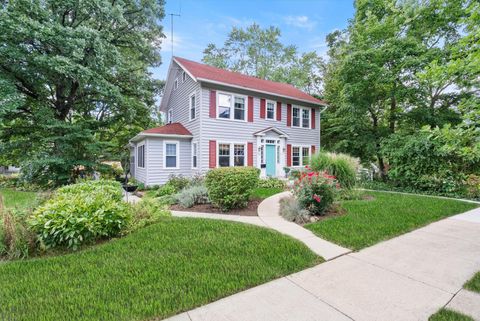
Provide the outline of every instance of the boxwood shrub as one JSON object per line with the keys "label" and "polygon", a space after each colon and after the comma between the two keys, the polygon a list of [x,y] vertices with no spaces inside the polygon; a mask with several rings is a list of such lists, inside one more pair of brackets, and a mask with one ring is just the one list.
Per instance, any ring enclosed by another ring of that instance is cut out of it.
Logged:
{"label": "boxwood shrub", "polygon": [[224,211],[227,211],[232,209],[245,207],[247,204],[252,190],[258,185],[260,170],[253,167],[225,167],[211,170],[207,173],[205,182],[208,190],[208,194],[210,201]]}

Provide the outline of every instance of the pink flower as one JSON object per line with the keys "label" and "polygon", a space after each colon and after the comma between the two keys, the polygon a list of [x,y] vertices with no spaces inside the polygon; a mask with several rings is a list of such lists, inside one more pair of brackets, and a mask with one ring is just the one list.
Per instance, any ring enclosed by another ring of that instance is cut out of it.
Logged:
{"label": "pink flower", "polygon": [[314,194],[313,197],[313,199],[319,203],[320,203],[322,198],[316,194]]}

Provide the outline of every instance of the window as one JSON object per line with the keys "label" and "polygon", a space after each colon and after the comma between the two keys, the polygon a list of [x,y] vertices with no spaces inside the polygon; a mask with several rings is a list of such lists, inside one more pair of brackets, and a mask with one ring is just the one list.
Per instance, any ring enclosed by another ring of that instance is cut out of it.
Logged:
{"label": "window", "polygon": [[300,147],[293,147],[292,150],[292,166],[300,166]]}
{"label": "window", "polygon": [[168,124],[172,123],[172,119],[173,115],[172,109],[169,109],[167,113],[167,124]]}
{"label": "window", "polygon": [[140,145],[142,146],[138,146],[137,151],[138,167],[143,168],[145,167],[145,145]]}
{"label": "window", "polygon": [[295,107],[292,109],[293,117],[293,124],[291,124],[295,127],[299,127],[300,125],[300,109]]}
{"label": "window", "polygon": [[195,94],[191,94],[190,97],[189,101],[190,109],[190,120],[191,120],[195,119],[196,115],[196,98]]}
{"label": "window", "polygon": [[309,164],[310,156],[310,147],[304,146],[293,146],[292,149],[292,166],[305,166]]}
{"label": "window", "polygon": [[193,168],[197,168],[198,150],[198,146],[196,142],[192,144],[192,166]]}
{"label": "window", "polygon": [[240,120],[245,122],[246,116],[246,97],[244,96],[230,94],[224,93],[218,93],[218,103],[217,107],[218,111],[218,118]]}
{"label": "window", "polygon": [[165,157],[164,162],[164,167],[167,168],[178,168],[178,151],[179,153],[178,146],[178,142],[166,142],[168,141],[164,142],[164,153]]}
{"label": "window", "polygon": [[219,94],[218,96],[219,100],[218,111],[218,116],[219,118],[223,118],[230,119],[231,100],[231,96],[229,95],[223,94]]}
{"label": "window", "polygon": [[186,73],[184,70],[182,73],[182,83],[186,81]]}
{"label": "window", "polygon": [[269,119],[274,120],[275,118],[275,103],[272,101],[267,101],[266,106],[266,118]]}
{"label": "window", "polygon": [[302,147],[302,165],[305,166],[309,164],[310,152],[310,148],[308,147]]}
{"label": "window", "polygon": [[309,108],[293,107],[295,108],[292,108],[293,127],[310,128],[310,117],[311,109]]}
{"label": "window", "polygon": [[234,147],[234,166],[245,166],[245,145],[241,144],[235,144]]}
{"label": "window", "polygon": [[178,87],[178,79],[175,79],[174,84],[173,90],[174,89],[175,91]]}
{"label": "window", "polygon": [[219,158],[218,163],[220,167],[229,167],[230,165],[230,145],[228,144],[219,144]]}

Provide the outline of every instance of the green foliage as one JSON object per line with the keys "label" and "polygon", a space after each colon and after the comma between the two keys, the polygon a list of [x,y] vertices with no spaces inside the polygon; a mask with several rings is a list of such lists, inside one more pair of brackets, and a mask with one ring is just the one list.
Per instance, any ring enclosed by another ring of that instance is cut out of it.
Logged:
{"label": "green foliage", "polygon": [[474,319],[468,316],[453,310],[443,308],[433,315],[429,317],[428,321],[474,321]]}
{"label": "green foliage", "polygon": [[182,175],[170,175],[169,179],[167,183],[168,185],[172,186],[175,190],[175,192],[179,192],[183,189],[190,184],[190,179]]}
{"label": "green foliage", "polygon": [[465,181],[466,196],[469,198],[476,199],[480,199],[480,176],[478,175],[470,174]]}
{"label": "green foliage", "polygon": [[468,290],[480,293],[480,272],[477,272],[469,281],[465,283],[464,288]]}
{"label": "green foliage", "polygon": [[157,197],[161,197],[164,196],[171,195],[175,194],[177,191],[175,187],[174,186],[167,183],[158,188],[159,189],[155,192],[155,196]]}
{"label": "green foliage", "polygon": [[322,215],[328,209],[329,209],[335,199],[337,191],[337,183],[333,176],[330,176],[326,174],[317,172],[304,172],[294,184],[293,193],[298,202],[299,206],[303,209],[307,210],[311,215]]}
{"label": "green foliage", "polygon": [[75,182],[82,167],[88,174],[99,167],[102,159],[119,159],[121,152],[129,138],[154,122],[150,116],[155,107],[155,96],[162,84],[152,78],[148,68],[160,65],[160,42],[163,35],[159,22],[164,16],[164,2],[155,0],[111,2],[98,0],[84,1],[31,1],[21,0],[3,2],[0,6],[0,86],[0,161],[21,165],[23,179],[49,187]]}
{"label": "green foliage", "polygon": [[126,233],[130,233],[131,232],[155,223],[159,222],[162,218],[172,216],[166,205],[161,203],[157,199],[147,198],[142,198],[141,201],[134,204],[132,210],[133,214]]}
{"label": "green foliage", "polygon": [[303,208],[295,197],[290,197],[281,199],[280,204],[280,215],[286,219],[286,220],[294,222],[300,224],[304,224],[310,222],[310,215],[309,211]]}
{"label": "green foliage", "polygon": [[209,202],[208,193],[208,188],[204,185],[192,185],[182,189],[179,193],[174,196],[178,204],[185,208],[189,208],[195,205],[200,204],[205,204]]}
{"label": "green foliage", "polygon": [[254,189],[253,189],[251,194],[251,198],[254,199],[265,199],[276,194],[280,193],[284,191],[284,188],[266,188],[258,187]]}
{"label": "green foliage", "polygon": [[258,185],[259,188],[267,188],[284,189],[286,188],[286,184],[285,181],[277,178],[270,177],[265,179],[260,179]]}
{"label": "green foliage", "polygon": [[34,211],[28,222],[32,230],[36,233],[41,245],[50,248],[58,246],[64,246],[76,250],[80,245],[92,242],[99,239],[117,236],[127,227],[131,219],[132,214],[130,205],[122,201],[122,193],[116,182],[92,181],[64,187],[51,199]]}
{"label": "green foliage", "polygon": [[227,211],[236,208],[241,208],[246,206],[252,191],[258,184],[260,171],[258,168],[248,167],[225,167],[221,168],[213,169],[207,173],[205,182],[207,187],[210,201],[224,211]]}
{"label": "green foliage", "polygon": [[357,173],[359,166],[359,160],[348,155],[347,154],[337,153],[320,152],[312,156],[310,162],[310,166],[313,171],[325,171],[329,174],[334,176],[342,188],[350,189],[354,187],[356,182]]}

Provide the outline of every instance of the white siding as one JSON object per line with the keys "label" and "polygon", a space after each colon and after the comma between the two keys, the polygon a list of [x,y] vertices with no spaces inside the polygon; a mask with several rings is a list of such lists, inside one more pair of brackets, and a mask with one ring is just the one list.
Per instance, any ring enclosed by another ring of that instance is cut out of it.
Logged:
{"label": "white siding", "polygon": [[[133,174],[135,179],[140,182],[147,184],[147,180],[148,160],[148,146],[147,141],[145,138],[144,140],[138,141],[135,145],[134,152],[135,150],[135,168]],[[138,146],[143,145],[141,144],[145,144],[145,166],[144,168],[138,167]]]}

